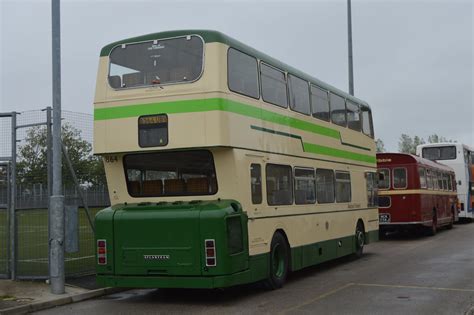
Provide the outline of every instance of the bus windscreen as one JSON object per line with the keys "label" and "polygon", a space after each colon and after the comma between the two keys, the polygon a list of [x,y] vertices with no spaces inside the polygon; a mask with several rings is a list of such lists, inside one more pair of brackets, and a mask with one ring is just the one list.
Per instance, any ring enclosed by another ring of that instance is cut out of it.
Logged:
{"label": "bus windscreen", "polygon": [[111,87],[115,89],[121,89],[146,86],[172,84],[195,81],[201,76],[203,65],[203,49],[204,45],[202,39],[197,36],[186,36],[182,37],[127,44],[122,44],[115,47],[110,54],[110,61],[108,81]]}
{"label": "bus windscreen", "polygon": [[456,147],[454,146],[444,146],[442,147],[427,147],[422,149],[422,157],[431,160],[452,160],[456,159]]}

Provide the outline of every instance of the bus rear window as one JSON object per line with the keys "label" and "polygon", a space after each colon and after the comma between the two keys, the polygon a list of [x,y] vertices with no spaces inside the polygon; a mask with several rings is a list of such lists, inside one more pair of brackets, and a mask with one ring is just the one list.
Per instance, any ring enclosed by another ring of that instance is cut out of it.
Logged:
{"label": "bus rear window", "polygon": [[183,151],[179,152],[169,152],[132,154],[124,156],[124,166],[128,192],[133,197],[183,196],[198,195],[211,195],[217,193],[217,182],[212,154],[208,151]]}
{"label": "bus rear window", "polygon": [[110,64],[108,80],[111,87],[117,89],[156,85],[189,82],[197,80],[201,76],[203,65],[203,49],[204,45],[202,39],[197,36],[187,36],[183,37],[128,44],[123,44],[115,47],[110,54]]}

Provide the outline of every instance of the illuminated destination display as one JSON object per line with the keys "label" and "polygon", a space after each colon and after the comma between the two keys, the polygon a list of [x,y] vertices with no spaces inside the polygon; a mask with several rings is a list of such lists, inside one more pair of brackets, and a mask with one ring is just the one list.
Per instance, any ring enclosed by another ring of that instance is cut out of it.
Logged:
{"label": "illuminated destination display", "polygon": [[166,114],[160,114],[156,115],[152,115],[144,116],[139,117],[138,121],[139,139],[139,146],[142,147],[165,146],[168,144],[168,118]]}

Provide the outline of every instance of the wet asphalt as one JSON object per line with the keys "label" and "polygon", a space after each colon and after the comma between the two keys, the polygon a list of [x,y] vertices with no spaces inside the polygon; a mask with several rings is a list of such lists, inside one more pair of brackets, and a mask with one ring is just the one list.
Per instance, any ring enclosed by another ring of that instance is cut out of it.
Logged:
{"label": "wet asphalt", "polygon": [[37,314],[173,314],[184,313],[203,314],[266,313],[305,314],[463,314],[474,315],[474,223],[457,225],[451,230],[441,230],[434,238],[404,233],[391,235],[376,243],[366,246],[364,256],[360,259],[344,258],[300,271],[291,274],[286,284],[282,289],[269,291],[258,284],[247,285],[221,290],[159,290],[131,290],[94,299],[43,311]]}

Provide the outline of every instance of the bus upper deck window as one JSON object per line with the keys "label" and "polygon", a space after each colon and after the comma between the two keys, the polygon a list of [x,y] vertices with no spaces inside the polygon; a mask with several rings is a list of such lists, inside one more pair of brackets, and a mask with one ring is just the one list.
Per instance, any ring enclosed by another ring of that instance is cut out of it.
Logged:
{"label": "bus upper deck window", "polygon": [[120,45],[113,48],[109,56],[110,62],[108,81],[110,86],[115,89],[120,89],[147,86],[179,83],[184,82],[191,82],[196,80],[200,77],[203,70],[203,58],[204,44],[202,39],[194,35],[181,37]]}
{"label": "bus upper deck window", "polygon": [[361,110],[362,128],[362,132],[367,135],[373,138],[374,136],[373,126],[372,115],[370,108],[366,106],[361,106]]}
{"label": "bus upper deck window", "polygon": [[330,92],[330,97],[331,117],[331,121],[336,124],[342,126],[347,126],[346,112],[345,99],[342,97],[338,95],[331,93]]}
{"label": "bus upper deck window", "polygon": [[361,131],[361,123],[359,106],[353,102],[348,100],[346,102],[348,127],[351,129],[358,131]]}

